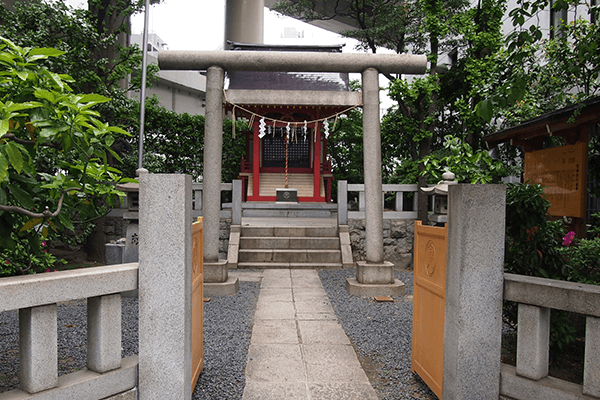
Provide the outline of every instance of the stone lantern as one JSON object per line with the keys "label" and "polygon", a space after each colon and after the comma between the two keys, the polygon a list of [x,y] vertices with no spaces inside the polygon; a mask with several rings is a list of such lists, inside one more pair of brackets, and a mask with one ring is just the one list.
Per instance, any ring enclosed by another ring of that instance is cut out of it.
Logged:
{"label": "stone lantern", "polygon": [[448,186],[458,184],[455,180],[455,174],[447,170],[442,176],[443,180],[433,187],[425,188],[421,188],[422,191],[429,195],[433,195],[433,213],[428,216],[429,222],[433,224],[440,224],[448,222]]}

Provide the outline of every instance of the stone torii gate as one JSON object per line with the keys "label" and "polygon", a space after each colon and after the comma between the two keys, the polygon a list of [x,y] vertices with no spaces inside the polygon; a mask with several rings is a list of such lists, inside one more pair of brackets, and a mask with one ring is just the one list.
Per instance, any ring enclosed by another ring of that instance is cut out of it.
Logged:
{"label": "stone torii gate", "polygon": [[[218,274],[227,279],[227,262],[218,260],[220,213],[220,195],[222,152],[222,128],[224,91],[224,70],[292,72],[337,72],[362,74],[363,132],[365,193],[366,261],[358,263],[354,293],[369,296],[395,293],[392,287],[404,284],[394,281],[393,264],[384,261],[381,156],[379,84],[379,73],[406,74],[423,74],[426,70],[427,61],[425,55],[345,53],[221,51],[160,51],[158,55],[159,67],[163,70],[207,70],[204,158],[204,196],[203,200],[204,218],[204,252],[205,270],[216,267],[220,269]],[[306,101],[307,97],[321,98],[323,92],[290,91],[288,98]]]}

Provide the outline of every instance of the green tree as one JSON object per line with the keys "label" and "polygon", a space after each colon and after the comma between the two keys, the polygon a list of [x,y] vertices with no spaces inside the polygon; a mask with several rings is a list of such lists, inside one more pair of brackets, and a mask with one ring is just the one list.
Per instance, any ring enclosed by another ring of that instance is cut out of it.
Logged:
{"label": "green tree", "polygon": [[[475,114],[475,106],[478,102],[479,90],[489,75],[485,72],[493,62],[493,56],[501,47],[500,23],[503,13],[504,0],[482,0],[474,7],[468,8],[468,2],[460,0],[427,0],[405,1],[369,0],[353,2],[339,2],[334,6],[319,0],[281,1],[276,8],[280,12],[307,20],[333,18],[344,18],[351,21],[357,29],[342,33],[360,41],[360,47],[375,52],[382,46],[400,52],[426,53],[430,64],[425,76],[412,78],[409,82],[390,75],[389,95],[396,103],[383,118],[382,125],[383,158],[392,173],[383,179],[389,182],[409,183],[409,177],[417,180],[421,187],[428,183],[424,165],[421,160],[443,145],[443,137],[449,134],[454,135],[465,141],[476,151],[481,147],[480,141],[487,128],[485,122]],[[448,66],[439,62],[446,54],[454,54],[458,62],[448,71]],[[421,196],[422,200],[419,204],[419,219],[426,219],[426,198]]]}
{"label": "green tree", "polygon": [[589,2],[576,0],[570,0],[551,2],[547,0],[519,1],[518,6],[509,12],[515,30],[506,38],[507,50],[498,61],[505,66],[502,70],[496,70],[492,80],[491,88],[477,106],[478,114],[487,121],[492,121],[501,126],[511,126],[540,115],[566,106],[579,103],[586,99],[600,94],[600,51],[598,41],[600,34],[600,26],[580,16],[574,21],[560,21],[549,39],[544,36],[539,26],[534,25],[526,27],[527,20],[542,10],[561,11],[583,6],[588,9],[588,18],[600,17],[600,7]]}
{"label": "green tree", "polygon": [[44,254],[45,239],[49,234],[75,230],[76,224],[86,224],[107,212],[117,193],[113,184],[121,180],[120,172],[107,164],[107,153],[119,158],[110,148],[117,137],[127,133],[123,130],[103,122],[94,107],[110,100],[106,97],[95,94],[75,94],[69,85],[73,80],[69,75],[55,73],[41,65],[45,60],[63,55],[62,51],[49,48],[21,48],[3,37],[0,47],[0,247],[4,261],[0,269],[10,265],[12,270],[21,273],[34,272],[38,267],[35,257]]}
{"label": "green tree", "polygon": [[[203,170],[204,116],[170,111],[161,106],[156,98],[150,98],[146,104],[145,134],[143,166],[151,172],[162,173],[183,173],[190,174],[195,180],[202,176]],[[225,120],[223,124],[223,147],[222,182],[230,182],[239,176],[241,165],[241,159],[245,152],[245,141],[241,132],[250,129],[245,121],[236,121],[236,139],[232,138],[232,120]],[[124,157],[123,173],[127,176],[133,177],[137,168],[138,156],[139,102],[126,117],[121,118],[132,134],[132,146],[135,150]]]}
{"label": "green tree", "polygon": [[[46,60],[44,65],[56,72],[68,74],[74,78],[72,84],[74,91],[82,93],[96,93],[112,98],[110,103],[102,105],[100,109],[106,119],[111,121],[123,113],[123,109],[133,107],[126,95],[126,91],[140,89],[140,84],[142,52],[137,46],[128,46],[125,39],[129,33],[129,17],[142,9],[144,1],[108,0],[90,0],[89,10],[74,9],[61,1],[48,2],[40,0],[31,0],[26,2],[17,2],[12,9],[0,7],[0,21],[11,21],[0,26],[0,35],[11,38],[13,42],[22,47],[50,47],[67,52],[63,57]],[[148,70],[149,82],[152,82],[158,69],[155,65],[149,65]]]}

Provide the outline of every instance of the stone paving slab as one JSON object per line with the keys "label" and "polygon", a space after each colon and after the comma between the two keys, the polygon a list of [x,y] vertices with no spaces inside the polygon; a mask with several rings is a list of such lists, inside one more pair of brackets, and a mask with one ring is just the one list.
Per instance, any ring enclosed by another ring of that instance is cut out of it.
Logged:
{"label": "stone paving slab", "polygon": [[298,321],[301,340],[303,344],[351,344],[340,324],[336,321]]}
{"label": "stone paving slab", "polygon": [[354,384],[342,383],[312,383],[308,385],[310,397],[311,400],[379,400],[373,389],[369,383],[358,383]]}
{"label": "stone paving slab", "polygon": [[243,400],[295,399],[326,400],[344,400],[349,399],[376,400],[377,396],[359,362],[355,352],[337,319],[321,283],[316,270],[263,270],[261,289],[254,317],[254,323],[245,374],[246,382]]}
{"label": "stone paving slab", "polygon": [[313,313],[310,312],[306,313],[296,313],[296,320],[299,321],[306,321],[308,320],[313,321],[337,321],[337,317],[335,314],[323,313]]}
{"label": "stone paving slab", "polygon": [[291,291],[287,288],[262,288],[259,295],[258,301],[273,302],[293,302],[293,297]]}
{"label": "stone paving slab", "polygon": [[250,344],[248,352],[248,361],[245,373],[247,381],[272,382],[306,382],[306,369],[301,354],[299,345],[291,344],[278,344],[256,345]]}
{"label": "stone paving slab", "polygon": [[318,301],[314,301],[310,302],[306,301],[302,302],[295,302],[296,313],[299,314],[316,313],[335,314],[334,310],[329,302],[324,300],[320,300]]}
{"label": "stone paving slab", "polygon": [[[263,273],[263,277],[261,285],[261,289],[266,288],[291,288],[292,284],[290,275],[289,274],[289,270],[283,269],[281,270],[269,270],[269,273]],[[287,275],[281,273],[288,271]]]}
{"label": "stone paving slab", "polygon": [[251,344],[299,344],[299,338],[297,332],[296,321],[292,319],[279,320],[274,319],[272,320],[259,320],[255,321],[251,338]]}
{"label": "stone paving slab", "polygon": [[300,302],[309,301],[325,301],[330,302],[325,291],[321,289],[317,288],[294,288],[293,295],[293,300]]}
{"label": "stone paving slab", "polygon": [[291,302],[274,302],[268,303],[268,306],[260,306],[267,303],[261,301],[261,305],[257,303],[257,309],[254,316],[255,320],[264,319],[283,319],[294,320],[295,314],[294,304]]}
{"label": "stone paving slab", "polygon": [[303,344],[301,347],[302,356],[306,364],[315,365],[320,365],[337,364],[347,366],[351,365],[362,369],[356,355],[355,351],[351,345],[330,345],[326,344],[312,345],[307,345]]}
{"label": "stone paving slab", "polygon": [[309,389],[306,383],[299,383],[259,382],[247,381],[242,399],[249,400],[280,400],[284,399],[289,400],[303,400],[308,399],[309,394]]}

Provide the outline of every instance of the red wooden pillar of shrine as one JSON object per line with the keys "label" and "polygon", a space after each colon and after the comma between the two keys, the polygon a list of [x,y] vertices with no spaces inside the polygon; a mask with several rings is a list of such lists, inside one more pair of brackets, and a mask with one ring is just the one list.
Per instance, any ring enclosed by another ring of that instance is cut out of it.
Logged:
{"label": "red wooden pillar of shrine", "polygon": [[260,163],[261,159],[260,154],[260,144],[261,140],[258,136],[258,129],[257,127],[259,122],[255,120],[253,128],[253,161],[252,165],[253,191],[253,197],[258,197],[260,194],[260,184],[259,180],[260,172]]}
{"label": "red wooden pillar of shrine", "polygon": [[321,167],[320,169],[321,157],[321,132],[317,123],[315,127],[315,141],[313,142],[314,150],[314,158],[313,173],[314,181],[313,188],[314,186],[313,196],[316,200],[320,195]]}

